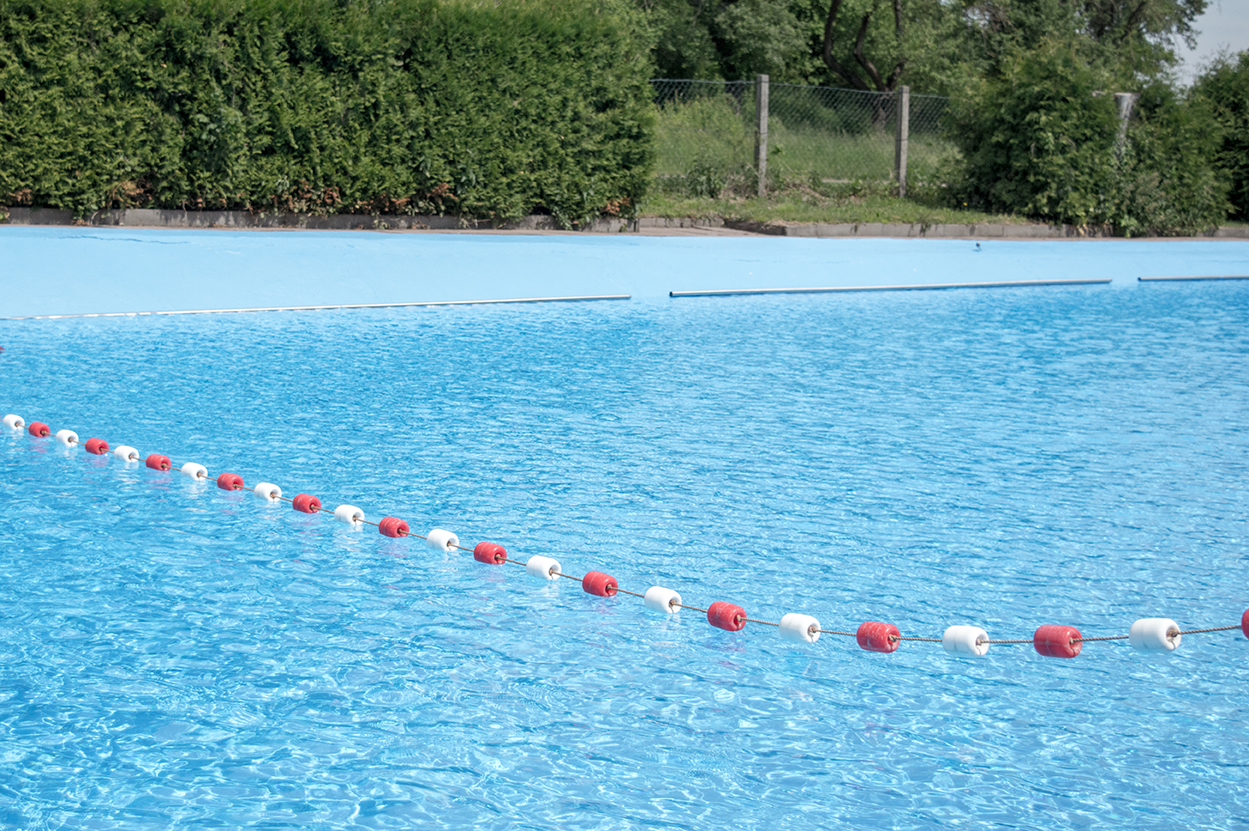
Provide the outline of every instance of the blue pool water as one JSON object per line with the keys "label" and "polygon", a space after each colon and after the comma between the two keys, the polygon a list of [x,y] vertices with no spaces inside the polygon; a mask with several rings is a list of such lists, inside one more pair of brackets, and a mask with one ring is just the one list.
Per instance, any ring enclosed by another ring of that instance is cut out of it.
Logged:
{"label": "blue pool water", "polygon": [[[153,452],[363,508],[370,519],[397,514],[420,533],[435,526],[504,544],[514,556],[554,555],[568,572],[609,571],[629,590],[670,585],[695,606],[728,599],[765,621],[796,610],[843,631],[869,619],[893,622],[907,635],[937,636],[950,623],[980,624],[995,638],[1027,638],[1040,623],[1074,624],[1087,635],[1122,634],[1137,617],[1171,616],[1186,628],[1235,624],[1249,604],[1246,517],[1249,513],[1249,282],[765,298],[10,322],[0,326],[0,410]],[[983,660],[955,660],[934,644],[907,642],[893,655],[870,654],[839,636],[798,647],[762,625],[723,633],[689,610],[664,618],[630,597],[592,598],[572,582],[539,583],[514,566],[496,568],[257,500],[4,429],[0,438],[0,826],[25,829],[290,828],[882,828],[1224,829],[1249,823],[1245,754],[1249,644],[1237,631],[1188,636],[1173,655],[1139,654],[1122,643],[1089,643],[1074,661],[1041,658],[1028,646],[995,645]]]}

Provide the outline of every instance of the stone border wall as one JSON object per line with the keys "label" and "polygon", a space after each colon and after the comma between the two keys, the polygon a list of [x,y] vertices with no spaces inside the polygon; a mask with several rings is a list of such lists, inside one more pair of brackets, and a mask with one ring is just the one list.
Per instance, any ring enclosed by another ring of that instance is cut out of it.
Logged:
{"label": "stone border wall", "polygon": [[[75,222],[72,212],[48,209],[10,208],[0,210],[0,224],[31,226],[62,226],[73,225],[157,228],[240,229],[495,231],[560,231],[551,216],[528,216],[518,221],[499,224],[450,216],[265,214],[234,211],[197,211],[134,209],[98,212]],[[643,218],[632,220],[602,218],[577,230],[582,232],[615,233],[670,229],[723,229],[753,234],[815,238],[924,238],[1001,239],[1070,239],[1110,237],[1102,231],[1040,224],[916,224],[855,223],[835,224],[813,223],[764,223],[712,218]],[[1249,226],[1218,228],[1201,236],[1205,238],[1249,239]]]}
{"label": "stone border wall", "polygon": [[[71,211],[47,209],[9,208],[0,210],[0,224],[17,225],[74,225],[160,228],[231,229],[382,230],[513,230],[560,231],[551,216],[528,216],[517,222],[497,224],[451,216],[361,215],[339,214],[325,216],[302,214],[253,213],[239,211],[198,211],[139,209],[100,211],[76,222]],[[579,230],[607,233],[634,230],[635,223],[624,220],[599,219],[591,226]]]}

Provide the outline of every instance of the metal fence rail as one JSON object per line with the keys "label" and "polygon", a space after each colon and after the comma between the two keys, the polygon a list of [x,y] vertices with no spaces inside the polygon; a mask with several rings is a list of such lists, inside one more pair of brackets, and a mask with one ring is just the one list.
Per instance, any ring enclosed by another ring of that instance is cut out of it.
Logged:
{"label": "metal fence rail", "polygon": [[949,101],[942,96],[912,95],[905,89],[888,93],[770,83],[765,75],[753,81],[722,82],[666,79],[651,80],[658,110],[656,187],[663,191],[710,197],[726,191],[743,194],[763,191],[767,184],[798,180],[828,182],[893,180],[904,189],[908,168],[926,173],[948,149],[939,132]]}

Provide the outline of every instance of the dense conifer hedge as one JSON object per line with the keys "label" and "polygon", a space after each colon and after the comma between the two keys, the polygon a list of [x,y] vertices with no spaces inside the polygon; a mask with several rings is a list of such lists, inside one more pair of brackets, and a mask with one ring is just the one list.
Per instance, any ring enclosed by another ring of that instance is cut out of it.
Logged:
{"label": "dense conifer hedge", "polygon": [[604,0],[511,0],[499,4],[443,0],[0,0],[0,204],[71,209],[79,216],[101,208],[141,207],[330,213],[446,213],[504,220],[547,211],[566,225],[600,215],[628,215],[648,180],[651,151],[647,43],[638,39],[623,7]]}

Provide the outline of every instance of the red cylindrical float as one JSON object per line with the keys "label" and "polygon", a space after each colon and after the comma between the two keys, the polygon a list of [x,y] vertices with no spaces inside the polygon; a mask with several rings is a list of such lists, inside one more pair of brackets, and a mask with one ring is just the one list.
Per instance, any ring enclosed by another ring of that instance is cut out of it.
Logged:
{"label": "red cylindrical float", "polygon": [[166,456],[158,454],[151,454],[146,459],[146,467],[156,470],[167,471],[171,469],[171,460]]}
{"label": "red cylindrical float", "polygon": [[321,502],[317,497],[306,494],[298,494],[292,501],[292,507],[298,511],[311,514],[318,512],[321,508]]}
{"label": "red cylindrical float", "polygon": [[242,490],[244,487],[244,482],[241,476],[231,473],[223,473],[217,477],[217,485],[220,489],[227,490]]}
{"label": "red cylindrical float", "polygon": [[894,625],[881,622],[865,622],[858,627],[856,634],[856,639],[859,646],[864,650],[882,653],[892,653],[899,647],[901,635],[900,630]]}
{"label": "red cylindrical float", "polygon": [[607,597],[615,596],[619,588],[615,578],[603,572],[591,571],[582,578],[582,587],[585,592],[596,596]]}
{"label": "red cylindrical float", "polygon": [[1241,625],[1242,632],[1246,638],[1249,638],[1249,608],[1242,614]]}
{"label": "red cylindrical float", "polygon": [[485,564],[500,565],[506,561],[506,551],[503,546],[489,542],[480,542],[475,547],[473,551],[473,555],[476,560]]}
{"label": "red cylindrical float", "polygon": [[384,517],[378,524],[379,531],[383,535],[394,538],[407,537],[410,532],[408,524],[404,520],[394,517]]}
{"label": "red cylindrical float", "polygon": [[1036,651],[1045,657],[1073,658],[1080,654],[1082,647],[1082,643],[1080,631],[1074,627],[1062,625],[1042,625],[1035,631],[1033,641]]}
{"label": "red cylindrical float", "polygon": [[41,437],[46,437],[50,435],[50,428],[47,424],[40,422],[33,422],[28,426],[28,431],[32,436]]}
{"label": "red cylindrical float", "polygon": [[739,631],[744,628],[747,615],[743,608],[734,604],[722,601],[717,601],[710,604],[707,613],[708,622],[715,627],[730,631]]}
{"label": "red cylindrical float", "polygon": [[109,451],[109,445],[106,441],[96,438],[89,438],[85,444],[85,448],[87,452],[97,455],[103,455]]}

